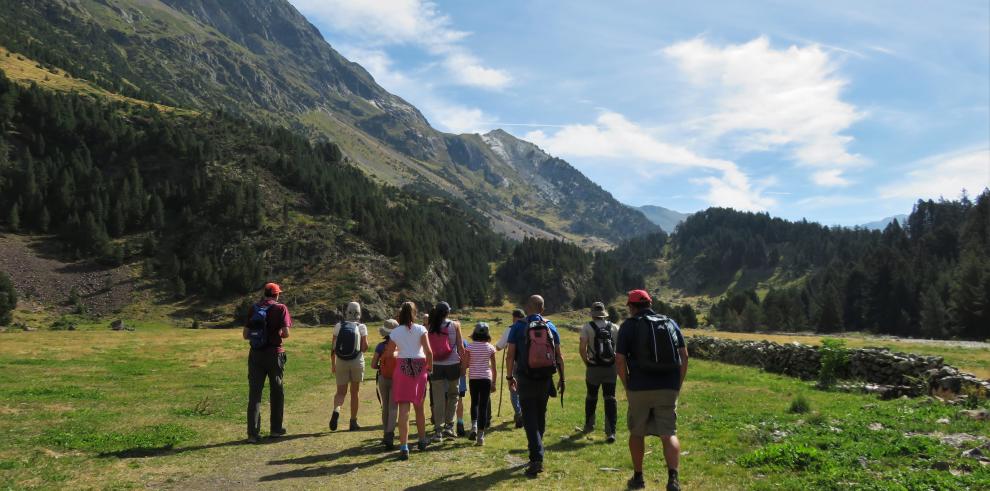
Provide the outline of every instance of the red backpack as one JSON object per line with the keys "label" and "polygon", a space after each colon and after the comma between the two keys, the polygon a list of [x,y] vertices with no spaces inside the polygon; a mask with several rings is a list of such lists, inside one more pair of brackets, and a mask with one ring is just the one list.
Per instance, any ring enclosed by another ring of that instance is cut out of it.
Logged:
{"label": "red backpack", "polygon": [[525,353],[522,359],[522,372],[530,378],[546,378],[552,376],[556,371],[556,352],[553,335],[546,321],[541,318],[529,323],[526,332]]}
{"label": "red backpack", "polygon": [[438,333],[431,331],[428,334],[428,341],[432,351],[434,361],[442,361],[450,357],[453,350],[449,337],[449,331],[450,321],[445,321]]}

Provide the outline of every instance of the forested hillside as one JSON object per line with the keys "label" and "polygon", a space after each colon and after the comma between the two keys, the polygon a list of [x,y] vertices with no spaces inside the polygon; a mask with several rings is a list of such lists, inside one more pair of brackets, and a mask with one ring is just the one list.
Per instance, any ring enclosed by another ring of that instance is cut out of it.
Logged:
{"label": "forested hillside", "polygon": [[792,223],[762,214],[744,213],[721,209],[707,210],[689,218],[672,238],[678,268],[693,270],[694,288],[721,284],[748,269],[761,270],[773,269],[776,278],[794,279],[789,286],[784,280],[761,295],[753,289],[734,289],[712,308],[708,321],[721,328],[744,330],[770,329],[774,330],[867,331],[903,336],[984,338],[990,337],[990,191],[984,191],[972,201],[967,196],[959,200],[919,201],[903,226],[895,220],[882,231],[830,228],[807,222]]}
{"label": "forested hillside", "polygon": [[[166,114],[156,109],[20,87],[0,75],[0,208],[6,210],[3,220],[9,231],[56,234],[66,245],[68,254],[117,264],[140,260],[181,297],[193,292],[219,298],[256,289],[265,277],[285,277],[288,270],[321,263],[342,239],[334,230],[346,231],[396,263],[396,287],[408,286],[431,269],[442,269],[440,294],[456,305],[485,303],[490,292],[489,265],[502,243],[481,218],[455,204],[405,193],[373,183],[359,170],[341,162],[341,151],[331,143],[313,144],[286,129],[258,125],[219,112],[193,116]],[[307,226],[305,219],[292,219],[297,214],[334,219],[324,227]]]}

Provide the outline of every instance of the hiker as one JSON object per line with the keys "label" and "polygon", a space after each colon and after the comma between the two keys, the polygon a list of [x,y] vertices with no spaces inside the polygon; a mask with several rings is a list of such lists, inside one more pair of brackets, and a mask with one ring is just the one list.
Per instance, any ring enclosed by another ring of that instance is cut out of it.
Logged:
{"label": "hiker", "polygon": [[433,355],[425,327],[414,322],[416,318],[416,306],[411,302],[407,302],[402,305],[398,318],[399,326],[391,332],[390,339],[398,349],[398,357],[392,383],[392,400],[398,404],[398,424],[400,436],[400,460],[408,460],[409,456],[408,436],[409,428],[409,414],[410,404],[414,408],[419,439],[418,444],[419,451],[426,450],[427,446],[425,419],[423,405],[426,393],[427,378],[433,367]]}
{"label": "hiker", "polygon": [[399,325],[395,319],[387,319],[379,330],[384,340],[376,346],[371,364],[372,368],[378,370],[376,381],[380,401],[382,408],[383,442],[386,450],[394,450],[394,430],[397,422],[398,410],[397,405],[392,399],[392,382],[396,364],[396,344],[389,339],[392,332]]}
{"label": "hiker", "polygon": [[267,283],[264,287],[264,297],[252,307],[247,322],[242,331],[243,338],[249,341],[251,346],[248,361],[249,398],[247,410],[247,424],[248,442],[257,443],[260,437],[261,415],[261,401],[266,377],[270,387],[270,438],[277,438],[287,434],[283,424],[284,402],[283,374],[286,361],[286,355],[283,345],[283,339],[288,337],[292,321],[287,307],[278,301],[282,290],[277,283]]}
{"label": "hiker", "polygon": [[[517,308],[512,311],[512,322],[509,328],[504,330],[500,338],[495,344],[496,350],[501,351],[507,347],[509,335],[511,331],[511,325],[521,321],[527,316],[522,309]],[[514,411],[514,424],[517,429],[523,427],[523,423],[519,401],[518,393],[510,383],[510,401]],[[503,369],[504,367],[504,358],[503,360]]]}
{"label": "hiker", "polygon": [[350,417],[349,431],[356,431],[360,429],[357,419],[359,404],[359,390],[363,377],[365,364],[363,354],[368,348],[366,325],[361,323],[361,308],[358,302],[350,302],[346,308],[344,319],[334,326],[331,356],[332,371],[335,375],[337,388],[333,403],[333,410],[329,424],[329,428],[333,431],[337,429],[341,407],[346,397],[350,386]]}
{"label": "hiker", "polygon": [[599,387],[603,395],[605,416],[604,429],[607,443],[614,444],[617,420],[617,404],[615,396],[616,385],[615,352],[618,336],[618,327],[609,321],[604,302],[594,302],[591,309],[592,320],[583,326],[580,335],[580,355],[586,367],[586,379],[587,394],[585,402],[585,423],[582,432],[589,433],[594,430]]}
{"label": "hiker", "polygon": [[491,424],[491,394],[497,391],[494,382],[497,376],[497,363],[495,357],[495,347],[490,343],[491,339],[488,323],[478,322],[471,335],[472,342],[468,345],[463,363],[469,372],[469,383],[471,399],[471,410],[472,426],[468,439],[476,441],[477,446],[484,446],[485,431]]}
{"label": "hiker", "polygon": [[529,460],[526,475],[532,478],[543,472],[544,449],[543,438],[548,400],[551,395],[556,396],[552,375],[559,370],[559,384],[557,389],[562,397],[565,388],[564,365],[560,347],[560,337],[553,323],[543,318],[544,300],[540,295],[532,295],[526,305],[527,318],[512,325],[507,347],[507,378],[511,387],[518,391],[523,420],[528,442]]}
{"label": "hiker", "polygon": [[433,370],[430,376],[431,415],[435,430],[434,441],[442,442],[444,436],[455,437],[454,424],[461,372],[461,357],[463,353],[461,330],[459,322],[448,320],[451,309],[447,302],[440,302],[434,308],[429,318],[429,332],[428,337],[434,357]]}
{"label": "hiker", "polygon": [[660,436],[662,441],[664,458],[668,468],[667,491],[680,491],[678,474],[680,447],[676,434],[676,402],[688,369],[688,354],[683,336],[677,324],[671,319],[657,314],[651,309],[652,299],[645,290],[633,290],[627,295],[630,318],[624,321],[619,330],[616,352],[616,371],[627,392],[628,411],[629,447],[635,473],[628,483],[629,489],[644,489],[643,464],[646,435]]}

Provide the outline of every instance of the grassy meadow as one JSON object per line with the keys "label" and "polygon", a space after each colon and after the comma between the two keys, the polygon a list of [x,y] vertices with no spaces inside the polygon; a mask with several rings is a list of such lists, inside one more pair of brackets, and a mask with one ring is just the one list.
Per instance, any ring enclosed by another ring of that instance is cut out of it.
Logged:
{"label": "grassy meadow", "polygon": [[[626,446],[624,395],[620,389],[619,442],[604,444],[599,406],[599,431],[585,436],[576,430],[583,423],[583,370],[577,358],[577,333],[561,328],[568,365],[568,389],[563,405],[552,399],[548,416],[546,473],[532,482],[522,475],[526,454],[525,434],[512,428],[508,393],[484,448],[460,439],[422,453],[414,451],[408,463],[380,451],[380,409],[374,393],[374,374],[369,368],[362,390],[361,431],[329,433],[327,426],[333,387],[329,366],[330,330],[297,328],[288,340],[286,438],[255,445],[245,444],[246,348],[238,330],[184,330],[164,323],[137,323],[135,332],[110,332],[103,323],[68,332],[41,331],[0,333],[0,489],[126,489],[143,487],[181,489],[327,488],[348,489],[453,489],[457,488],[622,489],[632,470]],[[747,368],[692,359],[679,410],[679,431],[682,441],[682,482],[685,489],[983,489],[990,487],[990,468],[961,455],[962,450],[941,442],[937,436],[965,433],[990,437],[987,423],[957,417],[958,408],[923,399],[883,401],[868,396],[817,391],[808,383]],[[649,440],[646,473],[650,489],[662,486],[665,475],[658,439]],[[459,318],[497,322],[496,333],[505,327],[506,313],[482,310]],[[788,411],[798,395],[807,399],[811,409],[803,414]],[[971,355],[986,366],[988,353],[978,350]],[[379,342],[375,323],[370,342]],[[571,314],[561,324],[579,320]]]}

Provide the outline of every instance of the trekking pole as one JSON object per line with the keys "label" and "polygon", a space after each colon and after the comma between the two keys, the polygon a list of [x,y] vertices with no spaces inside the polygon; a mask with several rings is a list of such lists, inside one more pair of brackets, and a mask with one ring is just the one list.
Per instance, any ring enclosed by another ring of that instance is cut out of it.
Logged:
{"label": "trekking pole", "polygon": [[500,417],[503,395],[504,395],[505,367],[506,350],[503,349],[502,362],[502,375],[500,378],[500,389],[499,394],[500,394],[498,407],[497,416]]}

